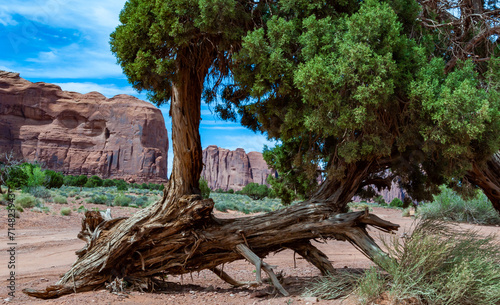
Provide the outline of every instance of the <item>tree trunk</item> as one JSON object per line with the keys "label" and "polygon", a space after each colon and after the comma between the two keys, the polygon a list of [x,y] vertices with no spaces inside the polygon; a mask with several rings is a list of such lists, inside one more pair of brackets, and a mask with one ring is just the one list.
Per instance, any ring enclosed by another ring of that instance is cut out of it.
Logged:
{"label": "tree trunk", "polygon": [[[174,163],[171,178],[160,201],[138,212],[129,218],[108,219],[98,212],[88,212],[82,222],[82,229],[78,236],[88,244],[77,252],[78,258],[71,268],[57,283],[42,290],[26,289],[22,291],[29,295],[41,298],[55,298],[66,294],[92,290],[101,287],[107,287],[115,291],[122,289],[123,281],[140,287],[151,288],[156,277],[168,274],[181,274],[208,269],[213,271],[223,279],[233,284],[240,284],[216,266],[244,258],[255,264],[258,271],[257,282],[260,282],[260,270],[267,272],[275,285],[283,294],[288,294],[277,280],[271,268],[260,260],[269,253],[287,248],[293,249],[325,273],[331,272],[333,268],[325,255],[308,241],[317,238],[331,238],[348,241],[354,244],[369,257],[373,259],[384,254],[365,231],[368,224],[385,231],[396,230],[398,226],[365,212],[338,214],[344,208],[354,191],[348,185],[353,182],[355,189],[362,177],[353,172],[341,185],[334,183],[324,186],[323,190],[329,194],[276,212],[258,216],[227,220],[217,219],[212,214],[214,204],[211,199],[202,199],[199,194],[198,183],[202,167],[202,155],[199,132],[200,106],[203,83],[211,63],[210,50],[196,44],[178,57],[178,77],[173,85],[170,114],[172,118],[172,138],[174,153]],[[334,187],[341,187],[342,191],[336,193]]]}
{"label": "tree trunk", "polygon": [[486,166],[482,167],[475,163],[473,163],[472,169],[468,172],[467,177],[471,183],[475,184],[480,187],[492,203],[494,208],[500,213],[500,152],[496,152],[486,163]]}
{"label": "tree trunk", "polygon": [[[354,244],[371,259],[385,256],[365,230],[368,225],[386,231],[396,230],[399,226],[382,220],[366,211],[341,214],[333,212],[331,206],[323,202],[319,203],[305,202],[277,211],[263,215],[234,219],[217,219],[212,215],[213,203],[211,199],[202,200],[198,195],[188,195],[170,203],[164,217],[154,222],[147,218],[155,207],[143,210],[128,219],[103,220],[97,212],[87,212],[79,236],[88,242],[86,247],[78,252],[79,259],[57,284],[48,287],[44,290],[25,289],[24,292],[31,296],[42,298],[55,298],[69,293],[92,290],[110,284],[115,289],[122,280],[150,289],[155,277],[170,274],[181,274],[208,269],[234,285],[239,283],[220,271],[217,266],[243,258],[242,248],[262,259],[271,252],[279,251],[285,248],[293,249],[325,273],[333,270],[325,255],[309,243],[309,239],[334,239],[348,241]],[[161,203],[168,201],[166,191]],[[259,272],[260,262],[256,266]]]}

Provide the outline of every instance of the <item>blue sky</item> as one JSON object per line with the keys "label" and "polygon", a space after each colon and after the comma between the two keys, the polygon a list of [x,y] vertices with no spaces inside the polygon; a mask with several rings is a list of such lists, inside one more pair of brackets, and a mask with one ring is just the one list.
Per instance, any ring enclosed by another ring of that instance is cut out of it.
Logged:
{"label": "blue sky", "polygon": [[[7,0],[0,3],[0,69],[20,73],[22,77],[33,82],[40,81],[57,84],[65,90],[87,93],[95,90],[109,97],[119,94],[129,94],[145,100],[145,94],[138,94],[129,84],[109,47],[109,35],[119,23],[118,16],[126,0]],[[274,146],[274,142],[268,141],[265,135],[256,134],[237,123],[223,121],[215,117],[207,105],[201,104],[202,120],[200,130],[202,146],[215,145],[233,150],[239,147],[244,148],[246,152],[253,151],[262,151],[263,145]],[[168,104],[160,108],[163,113],[170,139],[171,129],[171,121],[168,115]],[[170,140],[169,157],[169,172],[170,174],[173,157]]]}

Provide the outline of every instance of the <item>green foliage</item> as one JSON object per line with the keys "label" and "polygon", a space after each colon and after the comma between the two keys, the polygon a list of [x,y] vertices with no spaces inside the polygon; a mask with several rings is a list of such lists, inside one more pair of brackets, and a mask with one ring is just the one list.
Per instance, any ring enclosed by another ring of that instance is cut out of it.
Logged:
{"label": "green foliage", "polygon": [[374,202],[378,204],[379,205],[387,205],[387,203],[386,203],[384,198],[382,197],[384,196],[378,196],[374,198]]}
{"label": "green foliage", "polygon": [[60,210],[60,214],[63,216],[67,216],[71,215],[71,211],[72,212],[70,208],[63,208]]}
{"label": "green foliage", "polygon": [[44,173],[45,176],[45,180],[43,184],[46,188],[60,188],[64,183],[64,176],[62,173],[56,172],[52,170],[45,170]]}
{"label": "green foliage", "polygon": [[73,186],[82,187],[87,183],[88,179],[88,177],[84,175],[77,176],[73,176],[69,175],[64,177],[64,185],[69,186]]}
{"label": "green foliage", "polygon": [[86,187],[91,187],[89,188],[95,187],[99,187],[103,186],[103,180],[99,177],[95,175],[94,175],[90,177],[84,185]]}
{"label": "green foliage", "polygon": [[126,191],[128,190],[128,186],[127,182],[126,182],[123,180],[115,180],[115,183],[118,191]]}
{"label": "green foliage", "polygon": [[254,24],[249,21],[252,12],[256,17],[260,15],[259,9],[253,5],[240,3],[234,0],[189,0],[159,1],[135,0],[126,2],[125,6],[120,14],[120,24],[111,35],[111,50],[117,56],[118,61],[134,88],[147,91],[149,100],[159,105],[169,100],[171,96],[172,86],[183,72],[179,67],[192,71],[199,71],[196,82],[204,81],[210,67],[210,74],[228,75],[228,60],[247,29]]}
{"label": "green foliage", "polygon": [[120,193],[114,198],[113,205],[116,206],[128,206],[132,203],[133,199],[133,197],[128,195],[125,195],[124,193]]}
{"label": "green foliage", "polygon": [[104,194],[99,194],[101,195],[92,195],[92,197],[88,199],[87,198],[87,202],[97,204],[107,204],[110,202],[108,198],[109,197]]}
{"label": "green foliage", "polygon": [[396,197],[397,198],[395,198],[390,202],[389,206],[393,207],[402,208],[403,208],[404,204],[402,200]]}
{"label": "green foliage", "polygon": [[263,158],[269,166],[278,172],[277,178],[272,175],[268,176],[267,182],[271,185],[274,195],[282,200],[283,204],[289,204],[298,197],[304,199],[308,198],[318,187],[317,179],[318,173],[317,174],[318,165],[313,155],[308,155],[300,156],[294,155],[300,148],[301,144],[299,139],[295,139],[274,147],[270,149],[266,146],[264,147]]}
{"label": "green foliage", "polygon": [[21,166],[23,170],[27,176],[27,180],[26,184],[28,187],[32,187],[41,186],[44,184],[45,180],[45,174],[44,172],[38,164],[27,163],[23,163]]}
{"label": "green foliage", "polygon": [[37,202],[35,197],[31,195],[26,194],[22,194],[18,196],[17,195],[14,201],[14,204],[23,208],[31,208],[35,206]]}
{"label": "green foliage", "polygon": [[54,203],[61,204],[67,204],[67,198],[63,196],[58,195],[53,198]]}
{"label": "green foliage", "polygon": [[114,180],[110,179],[104,179],[103,181],[103,185],[101,186],[108,187],[116,186],[116,182]]}
{"label": "green foliage", "polygon": [[206,199],[210,197],[210,193],[211,191],[206,180],[203,178],[202,177],[199,181],[199,186],[202,198]]}
{"label": "green foliage", "polygon": [[273,211],[282,208],[283,206],[278,199],[272,199],[266,198],[262,200],[256,201],[251,200],[245,195],[232,194],[224,193],[218,193],[212,192],[210,196],[214,201],[216,209],[220,211],[225,212],[228,210],[240,211],[246,214],[253,213],[264,212],[264,213]]}
{"label": "green foliage", "polygon": [[7,189],[16,189],[27,185],[28,180],[28,176],[21,165],[15,165],[11,166],[8,166],[2,167],[2,179],[7,187],[9,188]]}
{"label": "green foliage", "polygon": [[254,200],[261,200],[266,197],[268,197],[270,193],[270,189],[265,185],[261,185],[257,183],[249,183],[242,189],[241,194],[247,195],[248,196]]}
{"label": "green foliage", "polygon": [[461,222],[468,222],[468,223],[496,225],[500,224],[500,216],[497,211],[493,208],[489,200],[483,193],[479,192],[471,199],[464,199],[452,190],[444,186],[440,187],[441,193],[434,196],[434,201],[427,203],[419,208],[419,214],[422,218],[429,219],[436,219]]}
{"label": "green foliage", "polygon": [[34,196],[34,197],[43,199],[46,201],[50,201],[52,196],[49,190],[42,186],[36,186],[34,187],[29,187],[23,188],[23,193],[28,193]]}
{"label": "green foliage", "polygon": [[[460,63],[448,74],[444,73],[447,58],[429,43],[438,37],[420,27],[418,18],[420,7],[416,1],[387,1],[370,0],[351,3],[316,2],[312,5],[305,5],[300,1],[278,1],[263,26],[248,32],[243,39],[242,48],[235,56],[233,69],[235,84],[228,85],[223,95],[224,100],[242,115],[242,124],[254,130],[264,132],[272,139],[280,140],[281,144],[271,151],[274,159],[266,159],[269,165],[278,171],[279,177],[270,182],[279,197],[290,199],[298,195],[308,198],[315,187],[317,165],[324,169],[323,178],[329,181],[342,181],[353,172],[361,173],[366,167],[366,176],[384,171],[389,162],[392,172],[401,177],[400,184],[414,200],[427,200],[438,190],[437,186],[453,179],[462,177],[469,168],[471,160],[484,160],[499,149],[500,137],[500,98],[496,90],[500,82],[494,69],[496,58],[492,59],[489,68],[475,64],[470,60]],[[443,40],[437,43],[449,43]]]}

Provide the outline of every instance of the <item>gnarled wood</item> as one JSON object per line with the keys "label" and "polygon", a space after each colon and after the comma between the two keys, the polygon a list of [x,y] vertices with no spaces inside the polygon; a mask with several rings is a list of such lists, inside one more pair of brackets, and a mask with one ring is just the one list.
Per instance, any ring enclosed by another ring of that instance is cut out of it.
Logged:
{"label": "gnarled wood", "polygon": [[[40,291],[28,289],[23,291],[29,295],[41,298],[54,298],[65,294],[99,288],[116,279],[129,278],[146,278],[168,274],[182,274],[206,269],[216,270],[217,266],[243,258],[239,249],[243,244],[261,259],[270,253],[288,248],[300,249],[308,240],[316,238],[344,240],[351,242],[370,258],[384,255],[366,231],[366,226],[371,225],[386,231],[396,230],[398,226],[366,212],[359,212],[336,214],[329,205],[323,202],[304,202],[285,209],[262,215],[233,219],[217,219],[212,215],[213,200],[202,200],[198,195],[182,196],[178,201],[167,204],[169,208],[164,217],[159,218],[153,222],[147,215],[161,204],[148,208],[127,219],[104,221],[96,227],[93,237],[85,252],[65,275],[56,284]],[[167,200],[167,192],[162,200]]]}
{"label": "gnarled wood", "polygon": [[494,208],[500,213],[500,152],[497,152],[487,161],[485,166],[482,167],[474,162],[471,170],[468,171],[467,176],[469,181],[481,188],[485,194],[491,202]]}

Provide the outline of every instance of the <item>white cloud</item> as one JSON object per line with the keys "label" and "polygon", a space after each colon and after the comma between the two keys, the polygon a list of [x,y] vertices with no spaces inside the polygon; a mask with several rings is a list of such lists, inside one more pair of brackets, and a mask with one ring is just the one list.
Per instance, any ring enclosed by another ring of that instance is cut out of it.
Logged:
{"label": "white cloud", "polygon": [[90,82],[84,82],[80,83],[76,82],[68,82],[64,83],[54,83],[59,86],[66,91],[71,91],[78,92],[84,94],[94,91],[98,92],[109,98],[119,94],[126,94],[130,95],[137,96],[137,92],[131,87],[118,87],[113,84],[98,84]]}
{"label": "white cloud", "polygon": [[273,141],[267,140],[266,136],[262,135],[253,135],[247,136],[241,135],[243,136],[224,136],[223,139],[226,144],[224,148],[234,150],[237,148],[244,148],[246,153],[253,151],[262,152],[265,144],[269,147],[273,147],[277,144]]}
{"label": "white cloud", "polygon": [[[119,14],[127,0],[70,0],[66,1],[58,0],[10,0],[8,4],[0,4],[0,24],[16,22],[12,16],[17,15],[24,17],[15,32],[7,32],[7,44],[10,43],[15,54],[19,53],[34,40],[47,45],[39,50],[38,56],[15,64],[11,68],[27,77],[52,78],[90,78],[123,77],[122,69],[116,63],[116,59],[110,51],[109,36],[119,24]],[[55,47],[50,44],[57,38],[59,46],[67,41],[65,34],[59,35],[43,31],[48,28],[64,31],[76,31],[71,35],[73,43],[62,47]],[[53,40],[44,40],[49,36]]]}

